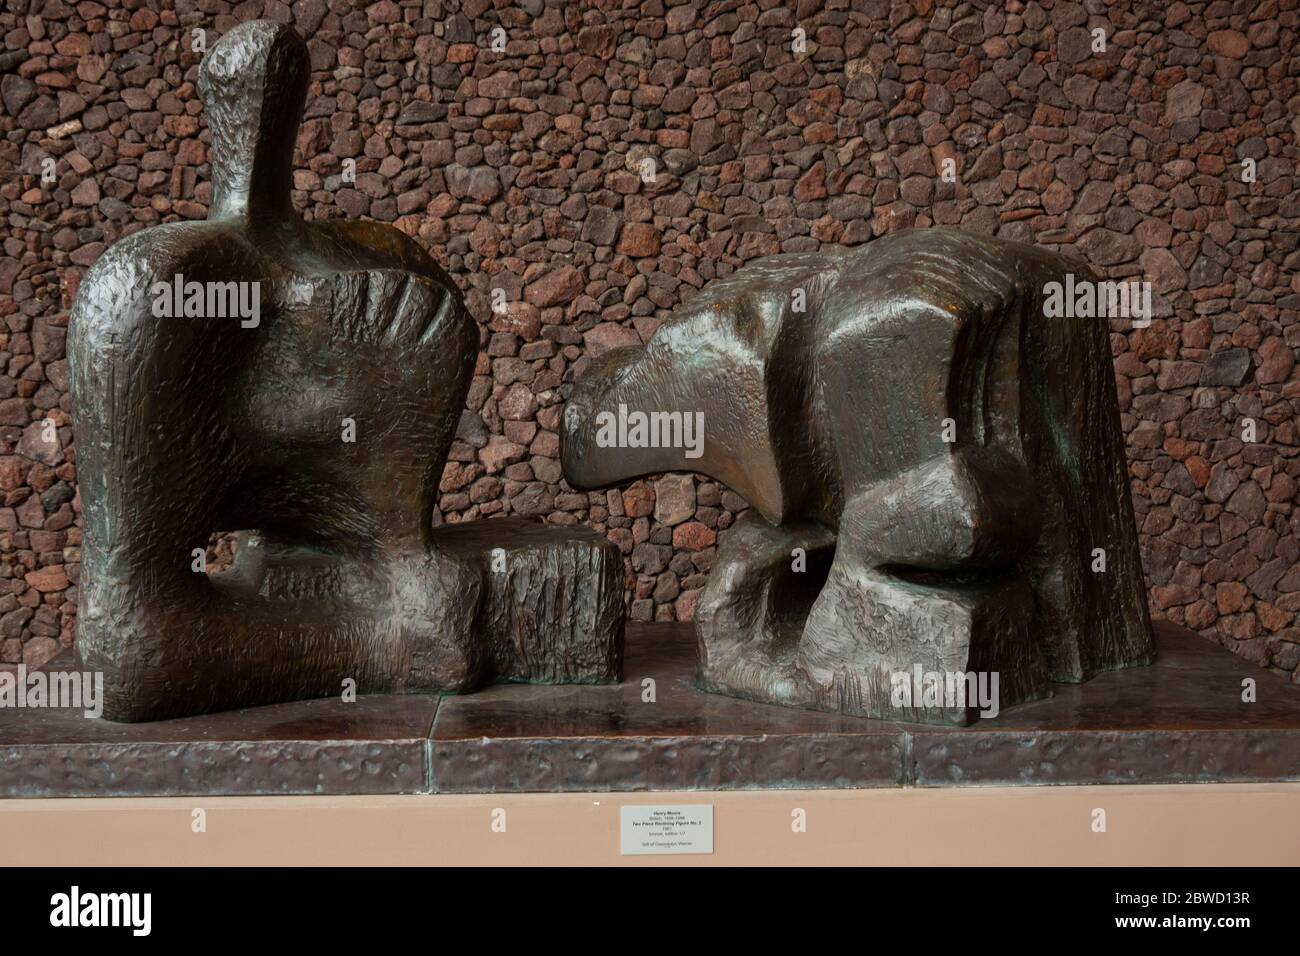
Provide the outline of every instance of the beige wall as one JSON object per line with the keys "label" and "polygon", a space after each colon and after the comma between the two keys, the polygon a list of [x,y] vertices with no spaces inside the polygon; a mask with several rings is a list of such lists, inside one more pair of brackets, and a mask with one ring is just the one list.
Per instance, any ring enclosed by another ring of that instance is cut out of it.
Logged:
{"label": "beige wall", "polygon": [[[630,794],[534,794],[509,796],[307,797],[31,800],[0,801],[0,842],[6,858],[50,865],[259,864],[690,864],[1093,865],[1300,865],[1300,784],[1248,785],[1067,787]],[[712,803],[715,808],[715,853],[710,857],[619,857],[618,844],[619,805]],[[791,832],[792,810],[806,810],[807,833]],[[492,813],[504,808],[506,832],[492,832]],[[192,832],[195,808],[205,811],[206,833]],[[1106,833],[1091,830],[1096,808],[1106,812]]]}

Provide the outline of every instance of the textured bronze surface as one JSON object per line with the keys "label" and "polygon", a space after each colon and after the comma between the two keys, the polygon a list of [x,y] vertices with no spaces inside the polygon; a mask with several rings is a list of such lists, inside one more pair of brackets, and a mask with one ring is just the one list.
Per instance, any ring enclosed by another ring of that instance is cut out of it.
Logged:
{"label": "textured bronze surface", "polygon": [[[150,720],[339,693],[350,680],[364,692],[472,689],[494,679],[617,680],[621,649],[621,563],[615,547],[586,529],[557,529],[543,542],[528,522],[493,522],[471,532],[432,531],[431,519],[445,457],[465,400],[478,347],[478,331],[452,281],[416,243],[386,224],[351,222],[305,223],[290,206],[292,156],[310,71],[306,47],[292,30],[270,20],[234,26],[203,58],[199,79],[212,136],[213,197],[208,221],[163,225],[134,234],[109,248],[83,279],[71,318],[68,348],[85,534],[77,647],[83,668],[106,675],[106,716],[120,720]],[[215,314],[210,302],[182,316],[154,288],[190,286],[258,305],[237,316]],[[212,576],[193,564],[215,532],[246,531],[232,569]]]}
{"label": "textured bronze surface", "polygon": [[[1153,667],[1103,674],[1084,684],[1054,684],[1052,699],[1018,706],[996,721],[982,721],[954,733],[938,727],[915,728],[911,743],[912,780],[918,785],[984,784],[1185,783],[1300,780],[1300,688],[1175,625],[1155,624],[1159,656]],[[1244,679],[1256,681],[1255,701],[1243,701]]]}
{"label": "textured bronze surface", "polygon": [[[963,725],[975,717],[975,705],[894,700],[893,676],[913,672],[998,674],[1001,706],[1045,696],[1050,681],[1081,681],[1101,672],[1151,662],[1153,651],[1104,319],[1044,317],[1043,302],[1050,282],[1096,282],[1086,266],[1029,245],[931,228],[893,234],[848,251],[779,255],[755,261],[709,286],[662,324],[646,347],[614,350],[597,359],[575,390],[564,417],[562,459],[566,478],[578,489],[592,489],[661,471],[693,470],[727,483],[756,509],[726,533],[696,613],[702,686],[742,698],[887,718]],[[703,448],[674,439],[670,424],[702,419]],[[637,416],[652,423],[648,429],[612,432],[610,424]],[[1104,572],[1092,567],[1104,551]]]}
{"label": "textured bronze surface", "polygon": [[[1153,666],[1110,673],[1084,684],[1053,686],[1053,696],[962,729],[905,724],[772,706],[704,693],[693,685],[694,637],[688,625],[629,625],[625,684],[619,687],[499,685],[465,696],[395,695],[297,702],[156,723],[121,724],[85,719],[77,711],[0,709],[0,795],[14,797],[208,794],[482,792],[881,787],[1028,784],[1273,782],[1300,780],[1300,688],[1180,628],[1157,624],[1160,655]],[[1257,681],[1257,703],[1241,702],[1244,678]],[[643,700],[645,678],[654,679],[655,701]]]}
{"label": "textured bronze surface", "polygon": [[[1242,782],[1300,779],[1300,689],[1182,628],[1159,624],[1159,656],[1154,666],[1116,671],[1082,684],[1053,685],[1051,698],[1018,706],[998,718],[955,728],[854,718],[721,698],[693,688],[689,629],[678,625],[630,625],[626,682],[622,689],[494,687],[478,695],[446,699],[434,727],[432,777],[437,791],[709,789],[867,787],[909,785]],[[1242,703],[1242,679],[1258,681],[1258,703]],[[656,703],[642,702],[641,680],[656,679]]]}
{"label": "textured bronze surface", "polygon": [[[84,718],[79,711],[0,709],[0,793],[9,797],[43,797],[421,793],[427,786],[427,738],[440,698],[415,694],[363,696],[348,704],[336,698],[300,701],[165,721],[122,723]],[[74,662],[66,655],[49,664],[49,670],[68,669]]]}
{"label": "textured bronze surface", "polygon": [[[701,692],[692,681],[695,661],[691,626],[629,624],[626,682],[620,687],[525,688],[501,685],[471,696],[445,699],[431,741],[432,788],[442,792],[885,787],[902,784],[904,741],[891,724],[836,715],[787,709]],[[646,701],[645,679],[653,680],[654,702]]]}

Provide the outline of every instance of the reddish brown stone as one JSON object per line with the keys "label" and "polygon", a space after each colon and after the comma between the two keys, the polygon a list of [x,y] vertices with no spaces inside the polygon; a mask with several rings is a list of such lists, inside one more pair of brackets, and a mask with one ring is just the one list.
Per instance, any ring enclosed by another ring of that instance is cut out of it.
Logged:
{"label": "reddish brown stone", "polygon": [[674,528],[672,538],[674,548],[690,551],[698,551],[711,546],[716,543],[717,537],[716,533],[705,525],[697,521],[690,521]]}
{"label": "reddish brown stone", "polygon": [[653,513],[655,500],[653,489],[643,485],[635,485],[623,493],[622,499],[624,512],[629,518],[637,518],[649,516]]}
{"label": "reddish brown stone", "polygon": [[1265,340],[1258,348],[1260,363],[1256,373],[1256,381],[1263,385],[1287,381],[1296,364],[1293,350],[1282,338],[1274,337]]}
{"label": "reddish brown stone", "polygon": [[1193,482],[1199,487],[1204,487],[1209,479],[1210,474],[1210,470],[1209,466],[1203,458],[1199,456],[1191,456],[1186,459],[1184,463]]}
{"label": "reddish brown stone", "polygon": [[660,249],[660,237],[658,232],[651,223],[636,222],[624,224],[618,241],[617,252],[634,257],[645,257],[657,255]]}
{"label": "reddish brown stone", "polygon": [[29,586],[42,593],[55,592],[65,590],[69,585],[68,577],[62,565],[52,565],[27,574],[25,580]]}
{"label": "reddish brown stone", "polygon": [[794,188],[794,197],[803,202],[824,198],[828,195],[825,182],[826,168],[824,162],[817,162],[799,179]]}
{"label": "reddish brown stone", "polygon": [[583,289],[585,282],[582,273],[570,265],[563,265],[546,273],[528,286],[525,291],[525,300],[531,304],[540,307],[545,307],[569,302]]}
{"label": "reddish brown stone", "polygon": [[606,322],[596,326],[584,334],[584,343],[589,354],[595,357],[615,348],[631,345],[640,345],[641,341],[638,335],[632,330],[613,322]]}
{"label": "reddish brown stone", "polygon": [[1207,45],[1213,53],[1236,60],[1244,57],[1250,48],[1250,44],[1246,36],[1235,30],[1218,30],[1210,33],[1207,38]]}

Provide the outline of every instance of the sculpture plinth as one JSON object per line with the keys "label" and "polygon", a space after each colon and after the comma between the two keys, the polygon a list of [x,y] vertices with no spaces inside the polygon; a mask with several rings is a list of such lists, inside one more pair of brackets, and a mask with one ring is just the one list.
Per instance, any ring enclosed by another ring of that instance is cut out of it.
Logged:
{"label": "sculpture plinth", "polygon": [[[1045,318],[1042,307],[1046,286],[1071,274],[1092,282],[1086,267],[1036,247],[935,229],[891,235],[854,250],[768,257],[712,284],[663,324],[646,347],[610,351],[578,383],[565,416],[561,447],[565,476],[576,488],[591,489],[659,471],[702,472],[733,487],[759,513],[728,531],[697,610],[700,680],[706,688],[757,700],[875,717],[962,724],[988,709],[971,694],[929,696],[920,686],[966,679],[996,681],[1001,707],[1045,695],[1049,680],[1080,681],[1103,671],[1151,662],[1155,654],[1144,594],[1105,323],[1094,318]],[[660,440],[612,449],[602,427],[616,411],[671,422],[674,416],[701,416],[704,428],[703,452]]]}

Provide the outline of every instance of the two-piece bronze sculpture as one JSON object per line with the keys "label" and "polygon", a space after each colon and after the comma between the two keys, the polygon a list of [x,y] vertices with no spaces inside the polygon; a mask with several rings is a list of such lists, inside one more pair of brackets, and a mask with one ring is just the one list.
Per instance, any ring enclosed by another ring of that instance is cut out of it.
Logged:
{"label": "two-piece bronze sculpture", "polygon": [[[85,277],[72,315],[69,348],[85,535],[78,650],[86,667],[105,672],[108,718],[153,719],[341,692],[469,690],[493,679],[599,683],[621,679],[623,571],[617,549],[593,533],[502,519],[431,529],[438,480],[474,364],[479,334],[450,278],[409,238],[377,223],[305,224],[290,207],[291,154],[310,70],[303,42],[287,27],[259,20],[233,29],[205,56],[200,73],[212,139],[213,201],[208,221],[147,229],[113,246]],[[896,702],[894,679],[901,672],[999,672],[1004,705],[1043,695],[1048,678],[1070,680],[1152,659],[1105,333],[1091,320],[1042,321],[1038,290],[1070,264],[1031,247],[931,230],[882,239],[856,251],[764,259],[715,284],[663,326],[646,349],[610,353],[582,381],[564,417],[564,474],[579,489],[669,469],[707,472],[746,496],[757,512],[728,533],[697,615],[702,683],[710,689],[764,701],[900,719],[967,721],[971,706]],[[602,421],[629,409],[662,423],[703,420],[703,452],[602,440]],[[200,559],[211,533],[246,530],[232,570],[207,575]]]}

